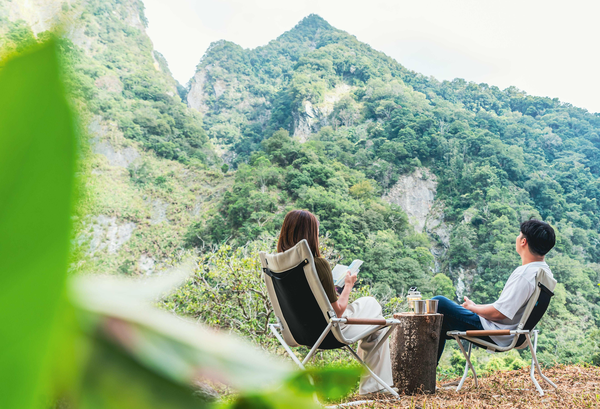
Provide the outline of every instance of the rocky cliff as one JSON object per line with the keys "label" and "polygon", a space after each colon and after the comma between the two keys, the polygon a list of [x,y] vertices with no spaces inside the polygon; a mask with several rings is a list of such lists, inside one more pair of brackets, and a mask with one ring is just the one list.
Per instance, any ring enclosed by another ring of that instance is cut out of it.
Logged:
{"label": "rocky cliff", "polygon": [[412,173],[400,176],[398,180],[387,193],[383,195],[382,199],[389,203],[399,205],[406,213],[410,222],[417,233],[425,233],[431,238],[432,246],[430,250],[434,256],[437,271],[441,271],[441,261],[449,247],[450,227],[444,222],[443,203],[435,200],[437,185],[437,178],[428,168],[419,168]]}
{"label": "rocky cliff", "polygon": [[[169,124],[178,121],[182,129],[174,131],[180,138],[194,126],[193,121],[186,122],[186,109],[177,95],[177,85],[161,55],[154,50],[147,35],[143,3],[137,0],[111,1],[14,0],[0,3],[0,33],[29,28],[33,38],[46,30],[55,31],[66,37],[73,45],[68,62],[75,72],[71,80],[75,85],[74,96],[86,133],[86,162],[81,171],[87,178],[86,189],[81,201],[83,220],[78,224],[81,230],[76,241],[82,256],[75,268],[104,273],[150,274],[172,262],[177,249],[181,249],[188,226],[202,217],[202,213],[210,209],[230,183],[230,176],[206,171],[201,163],[186,164],[169,159],[147,142],[169,131]],[[165,110],[167,121],[161,124],[158,120]],[[157,106],[152,99],[161,100]]]}

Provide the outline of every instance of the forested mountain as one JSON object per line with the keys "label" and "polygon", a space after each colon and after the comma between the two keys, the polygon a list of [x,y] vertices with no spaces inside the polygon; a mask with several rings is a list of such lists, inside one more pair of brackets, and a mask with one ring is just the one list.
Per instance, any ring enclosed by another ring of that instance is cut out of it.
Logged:
{"label": "forested mountain", "polygon": [[[600,316],[600,258],[598,202],[600,195],[600,116],[553,99],[530,96],[515,88],[505,89],[459,80],[441,82],[411,71],[313,14],[265,46],[249,50],[227,41],[214,42],[202,58],[190,83],[184,88],[173,79],[162,56],[154,50],[146,33],[142,2],[135,0],[50,2],[33,17],[26,0],[0,3],[0,45],[5,53],[42,38],[52,26],[62,25],[65,60],[74,82],[70,86],[91,140],[81,172],[86,177],[77,242],[83,254],[76,270],[146,275],[188,252],[224,243],[239,248],[252,241],[270,245],[287,210],[301,206],[318,214],[323,235],[344,260],[364,259],[361,284],[379,294],[403,295],[408,287],[418,285],[425,294],[468,295],[477,302],[492,302],[519,261],[513,247],[520,222],[533,216],[550,222],[557,231],[559,241],[547,260],[560,284],[542,327],[541,354],[546,362],[590,361],[598,351]],[[185,292],[185,313],[197,313]],[[201,318],[226,327],[226,322]]]}
{"label": "forested mountain", "polygon": [[[478,302],[493,302],[511,272],[520,262],[513,246],[520,222],[536,216],[555,226],[559,242],[547,259],[560,284],[551,315],[545,324],[553,345],[569,346],[555,350],[560,359],[568,359],[571,349],[591,353],[600,318],[599,298],[600,266],[599,228],[600,116],[551,98],[533,97],[513,87],[504,90],[459,79],[441,82],[409,70],[345,32],[335,29],[317,15],[310,15],[288,32],[266,45],[249,51],[224,40],[211,45],[189,85],[188,104],[203,113],[206,130],[212,141],[228,153],[222,157],[237,169],[235,184],[210,216],[190,229],[190,244],[228,240],[241,244],[266,232],[275,232],[288,208],[306,207],[320,216],[322,232],[328,234],[345,259],[360,258],[365,260],[363,277],[376,286],[390,286],[398,295],[414,284],[431,293],[439,290],[444,277],[431,278],[438,272],[450,277],[460,294],[469,294]],[[415,233],[403,211],[392,203],[393,191],[408,180],[435,179],[435,202],[422,202],[432,208]],[[578,334],[587,333],[588,341]]]}
{"label": "forested mountain", "polygon": [[83,141],[82,149],[85,157],[79,173],[83,182],[78,223],[80,231],[75,239],[81,254],[75,269],[100,273],[147,274],[179,257],[187,225],[200,218],[204,207],[210,205],[231,182],[220,170],[213,172],[209,167],[217,160],[203,127],[201,115],[187,107],[178,94],[183,88],[173,78],[163,57],[155,51],[145,29],[147,23],[141,1],[99,0],[66,2],[51,0],[42,0],[34,3],[22,0],[8,2],[0,2],[0,46],[3,54],[25,49],[32,42],[43,40],[53,31],[62,35],[61,45],[74,103],[78,109],[82,128],[87,131],[87,141]]}

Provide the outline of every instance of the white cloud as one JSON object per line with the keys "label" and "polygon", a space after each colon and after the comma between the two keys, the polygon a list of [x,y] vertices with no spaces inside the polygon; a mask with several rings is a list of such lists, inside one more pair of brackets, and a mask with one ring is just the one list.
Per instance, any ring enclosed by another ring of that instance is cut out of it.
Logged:
{"label": "white cloud", "polygon": [[600,112],[600,75],[600,58],[598,51],[600,3],[578,0],[568,2],[531,0],[480,1],[476,0],[391,0],[347,1],[217,0],[144,0],[149,21],[149,33],[157,50],[164,54],[174,75],[180,82],[185,83],[191,78],[201,57],[211,42],[221,39],[232,41],[246,48],[253,48],[267,43],[292,27],[308,14],[317,13],[334,26],[356,36],[360,40],[389,55],[408,68],[443,80],[457,77],[498,86],[503,89],[513,84],[533,95],[555,97],[594,112]]}

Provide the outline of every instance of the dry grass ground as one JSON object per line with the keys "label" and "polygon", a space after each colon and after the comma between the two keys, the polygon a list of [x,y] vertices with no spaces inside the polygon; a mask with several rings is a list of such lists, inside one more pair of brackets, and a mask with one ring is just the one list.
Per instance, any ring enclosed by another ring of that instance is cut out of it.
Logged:
{"label": "dry grass ground", "polygon": [[[488,377],[479,379],[479,389],[475,388],[472,378],[468,378],[461,392],[455,392],[455,387],[448,389],[439,388],[435,395],[402,396],[400,401],[380,400],[354,407],[361,408],[382,409],[386,408],[435,409],[458,408],[462,409],[521,408],[567,408],[571,409],[588,408],[600,408],[600,367],[566,366],[558,366],[544,370],[544,373],[560,388],[556,391],[544,382],[539,381],[545,391],[545,395],[540,397],[529,377],[529,368],[507,372],[500,372]],[[356,395],[348,401],[360,399]]]}

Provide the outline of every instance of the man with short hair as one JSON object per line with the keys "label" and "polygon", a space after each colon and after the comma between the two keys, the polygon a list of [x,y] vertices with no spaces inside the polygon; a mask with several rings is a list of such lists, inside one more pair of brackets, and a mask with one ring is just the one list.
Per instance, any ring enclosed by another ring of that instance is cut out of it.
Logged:
{"label": "man with short hair", "polygon": [[[437,296],[433,298],[438,300],[438,313],[444,314],[438,350],[438,362],[444,350],[446,339],[452,339],[445,334],[453,330],[516,330],[522,317],[528,301],[535,289],[536,275],[539,269],[543,269],[552,277],[550,269],[544,260],[545,256],[555,245],[555,232],[549,224],[538,220],[528,220],[520,224],[520,233],[516,239],[516,250],[522,261],[522,265],[516,268],[508,279],[498,300],[492,304],[478,305],[465,296],[464,302],[461,306],[443,296]],[[481,337],[483,339],[503,347],[510,345],[514,336],[503,336]]]}

